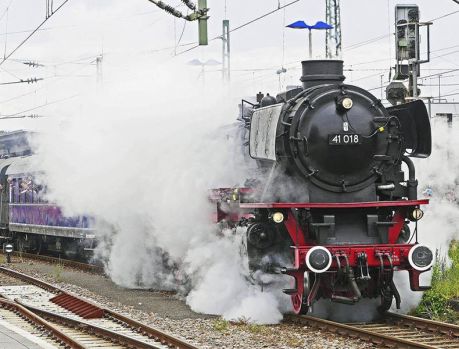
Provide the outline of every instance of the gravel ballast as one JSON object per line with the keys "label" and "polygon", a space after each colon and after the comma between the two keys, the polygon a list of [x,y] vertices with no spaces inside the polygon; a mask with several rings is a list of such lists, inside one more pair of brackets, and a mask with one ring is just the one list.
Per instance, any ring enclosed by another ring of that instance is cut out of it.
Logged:
{"label": "gravel ballast", "polygon": [[[194,312],[181,300],[172,293],[141,290],[126,289],[118,286],[105,276],[79,271],[71,268],[53,265],[48,263],[26,260],[22,262],[13,259],[13,263],[4,266],[44,280],[68,291],[89,299],[105,307],[118,312],[143,323],[165,331],[186,340],[200,348],[274,348],[278,349],[299,348],[334,348],[338,349],[375,348],[371,344],[303,326],[291,323],[282,323],[278,325],[263,326],[244,323],[231,323],[214,316],[199,314]],[[3,276],[0,272],[0,284],[4,285],[16,281]]]}

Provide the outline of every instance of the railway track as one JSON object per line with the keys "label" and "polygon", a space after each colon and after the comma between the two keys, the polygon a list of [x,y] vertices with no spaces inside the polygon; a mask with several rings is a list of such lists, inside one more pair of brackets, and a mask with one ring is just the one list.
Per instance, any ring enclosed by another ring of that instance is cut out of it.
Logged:
{"label": "railway track", "polygon": [[[42,261],[54,264],[66,266],[85,271],[90,272],[102,274],[104,273],[104,268],[101,266],[92,264],[84,263],[72,260],[59,258],[50,256],[21,252],[13,252],[11,256],[22,259],[23,258]],[[0,251],[1,254],[4,254],[4,251]]]}
{"label": "railway track", "polygon": [[289,320],[314,328],[324,330],[374,343],[379,348],[388,347],[392,348],[423,349],[454,349],[459,348],[459,326],[410,316],[397,314],[388,312],[382,321],[369,323],[352,323],[344,324],[308,316],[292,317],[288,317]]}
{"label": "railway track", "polygon": [[[195,347],[179,339],[95,304],[33,277],[0,266],[0,272],[21,281],[24,285],[16,286],[0,287],[0,293],[4,298],[0,300],[0,307],[10,311],[34,324],[35,328],[51,337],[62,347],[81,348],[102,347],[164,348],[195,349]],[[379,348],[388,347],[392,348],[427,349],[459,349],[459,326],[388,312],[380,322],[343,324],[308,316],[287,316],[288,320],[296,323],[373,343]]]}
{"label": "railway track", "polygon": [[0,287],[0,305],[10,311],[34,324],[35,328],[45,332],[63,346],[73,348],[127,348],[148,348],[161,349],[166,348],[189,349],[196,349],[193,345],[157,329],[128,318],[109,309],[102,307],[33,277],[0,266],[0,272],[21,281],[21,285]]}

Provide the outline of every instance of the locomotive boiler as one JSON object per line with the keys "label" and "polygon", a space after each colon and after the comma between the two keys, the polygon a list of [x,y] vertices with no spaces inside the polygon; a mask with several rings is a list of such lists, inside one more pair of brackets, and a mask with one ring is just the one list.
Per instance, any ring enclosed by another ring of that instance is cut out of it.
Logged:
{"label": "locomotive boiler", "polygon": [[401,298],[393,280],[394,271],[407,271],[411,289],[415,291],[426,290],[419,282],[420,274],[430,269],[433,262],[433,251],[418,242],[418,222],[423,216],[422,206],[429,202],[417,198],[417,181],[412,157],[425,158],[431,154],[431,131],[428,113],[423,102],[419,100],[386,108],[380,100],[364,89],[344,83],[343,62],[336,60],[311,60],[302,62],[302,85],[276,95],[259,96],[256,103],[243,100],[241,117],[246,133],[243,143],[257,167],[256,175],[244,187],[213,190],[212,196],[216,206],[216,221],[232,226],[247,226],[246,242],[249,265],[252,270],[287,274],[293,278],[292,287],[283,291],[291,297],[294,313],[306,313],[315,301],[321,298],[352,305],[363,298],[381,298],[379,311],[387,311],[395,298],[396,307],[400,307]]}

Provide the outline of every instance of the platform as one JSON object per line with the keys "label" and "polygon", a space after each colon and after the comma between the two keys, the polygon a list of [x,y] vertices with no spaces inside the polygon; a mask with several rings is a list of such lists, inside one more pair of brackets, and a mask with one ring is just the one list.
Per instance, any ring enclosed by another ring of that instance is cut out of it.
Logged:
{"label": "platform", "polygon": [[57,348],[41,339],[13,325],[6,323],[4,320],[0,319],[0,349],[46,349]]}

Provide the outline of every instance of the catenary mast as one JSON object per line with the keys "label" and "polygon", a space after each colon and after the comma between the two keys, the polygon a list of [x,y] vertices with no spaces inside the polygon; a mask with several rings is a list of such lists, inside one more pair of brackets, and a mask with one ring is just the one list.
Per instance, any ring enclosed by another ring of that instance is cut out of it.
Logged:
{"label": "catenary mast", "polygon": [[327,23],[333,26],[333,29],[328,29],[326,33],[326,58],[341,58],[342,44],[341,24],[340,7],[340,0],[326,0],[326,23]]}

